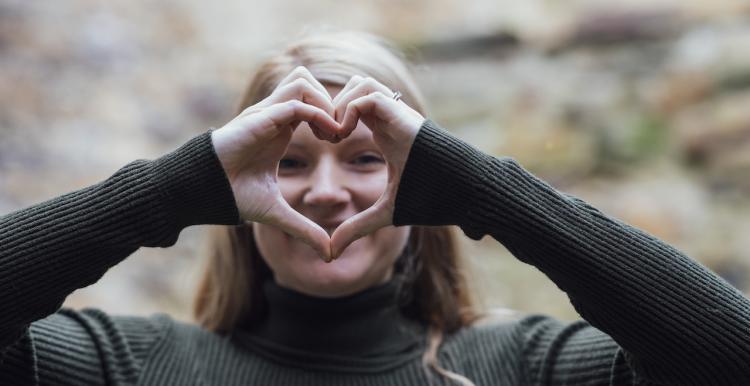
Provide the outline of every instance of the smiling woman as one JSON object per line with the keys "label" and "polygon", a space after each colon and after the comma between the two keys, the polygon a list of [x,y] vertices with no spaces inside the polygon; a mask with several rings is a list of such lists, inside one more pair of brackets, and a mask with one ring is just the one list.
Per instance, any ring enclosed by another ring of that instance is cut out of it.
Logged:
{"label": "smiling woman", "polygon": [[[264,63],[250,84],[238,115],[224,126],[197,135],[177,149],[154,160],[134,160],[102,182],[0,217],[0,385],[102,385],[106,384],[185,385],[411,385],[459,383],[469,385],[750,385],[750,300],[716,274],[664,242],[603,213],[581,199],[556,190],[510,158],[487,155],[427,119],[417,91],[403,63],[380,40],[364,34],[336,33],[304,37]],[[214,234],[206,267],[195,301],[197,325],[179,322],[162,313],[149,317],[112,316],[98,309],[73,310],[59,307],[68,293],[92,283],[140,247],[170,247],[185,227],[198,224],[221,225]],[[568,324],[541,313],[485,322],[474,306],[453,234],[447,225],[455,225],[475,241],[488,235],[505,246],[518,260],[538,268],[564,292],[583,318]]]}
{"label": "smiling woman", "polygon": [[[254,222],[248,225],[228,226],[214,229],[205,272],[196,296],[195,315],[201,326],[213,331],[263,330],[277,304],[269,304],[263,286],[280,286],[312,297],[339,298],[359,293],[366,289],[384,285],[402,299],[399,310],[434,330],[429,346],[424,352],[425,363],[437,368],[436,350],[444,334],[453,332],[478,318],[463,259],[459,252],[451,227],[384,226],[360,238],[347,247],[334,263],[326,263],[318,257],[315,249],[276,226]],[[316,90],[322,90],[331,103],[320,106],[333,108],[335,117],[343,120],[347,105],[355,99],[377,92],[401,91],[404,104],[414,108],[410,123],[413,133],[419,129],[425,113],[421,95],[405,64],[384,41],[368,34],[349,32],[317,34],[292,43],[282,52],[265,60],[251,81],[240,106],[241,111],[259,103],[284,86],[303,79]],[[387,190],[389,174],[386,158],[368,126],[359,120],[345,139],[336,142],[322,141],[306,122],[301,122],[292,134],[287,151],[279,162],[277,182],[284,199],[293,209],[322,227],[331,235],[342,223],[373,206]],[[355,325],[352,320],[361,319],[363,315],[348,313],[351,320],[343,319],[338,311],[335,320],[324,312],[306,316],[304,323],[324,327],[319,331],[312,332],[332,341],[341,322]],[[311,356],[323,354],[340,354],[323,345],[310,352]],[[378,354],[385,358],[394,353],[385,351]],[[388,336],[382,336],[386,343],[392,344]],[[408,337],[404,342],[413,342],[415,337]],[[366,326],[362,325],[362,334],[367,334]],[[289,328],[299,331],[299,325]]]}

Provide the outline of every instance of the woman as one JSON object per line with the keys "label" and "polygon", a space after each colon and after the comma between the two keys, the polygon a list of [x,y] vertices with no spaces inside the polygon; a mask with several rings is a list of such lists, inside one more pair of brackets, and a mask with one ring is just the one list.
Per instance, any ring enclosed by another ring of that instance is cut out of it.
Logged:
{"label": "woman", "polygon": [[[0,300],[6,311],[0,316],[1,384],[143,384],[374,385],[465,384],[488,385],[585,384],[750,385],[750,301],[714,273],[663,242],[602,213],[581,200],[557,191],[525,170],[512,159],[486,155],[423,117],[418,94],[401,61],[372,39],[355,33],[307,37],[264,64],[248,89],[240,115],[219,129],[207,131],[157,160],[135,160],[104,181],[0,218]],[[203,328],[174,321],[162,313],[148,318],[112,316],[95,309],[59,309],[66,295],[99,279],[106,270],[142,246],[171,247],[182,229],[193,224],[221,224],[196,301],[196,317]],[[583,320],[567,324],[541,314],[479,325],[449,230],[437,225],[456,225],[475,241],[487,234],[504,244],[519,260],[537,267],[567,293]]]}

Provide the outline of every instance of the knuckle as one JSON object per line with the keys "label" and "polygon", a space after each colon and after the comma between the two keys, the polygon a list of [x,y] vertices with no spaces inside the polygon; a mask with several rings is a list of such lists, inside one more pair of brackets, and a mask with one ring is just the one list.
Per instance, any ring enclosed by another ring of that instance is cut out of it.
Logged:
{"label": "knuckle", "polygon": [[290,84],[292,87],[299,91],[304,89],[308,83],[308,81],[304,78],[297,78]]}
{"label": "knuckle", "polygon": [[301,108],[303,104],[302,102],[296,99],[291,99],[287,101],[286,100],[285,104],[290,107],[296,109]]}
{"label": "knuckle", "polygon": [[362,77],[358,75],[352,75],[347,83],[349,86],[350,87],[354,86],[360,83],[362,79]]}
{"label": "knuckle", "polygon": [[364,77],[363,84],[364,84],[369,87],[373,87],[377,85],[378,82],[373,78],[369,76],[365,78]]}

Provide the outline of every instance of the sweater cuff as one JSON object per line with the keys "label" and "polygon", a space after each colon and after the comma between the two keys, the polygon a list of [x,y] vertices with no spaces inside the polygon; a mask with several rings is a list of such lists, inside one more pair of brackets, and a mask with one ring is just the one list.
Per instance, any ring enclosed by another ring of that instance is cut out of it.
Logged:
{"label": "sweater cuff", "polygon": [[242,223],[231,186],[213,146],[211,135],[213,128],[192,138],[177,149],[153,161],[153,169],[150,179],[159,192],[162,202],[169,213],[168,217],[178,229],[197,224],[212,224],[237,225]]}
{"label": "sweater cuff", "polygon": [[492,157],[450,134],[428,118],[421,126],[409,153],[399,185],[396,198],[393,219],[393,225],[458,225],[467,236],[475,240],[480,240],[485,232],[477,228],[473,219],[478,217],[473,213],[477,208],[475,195],[485,186],[482,170],[486,170],[492,162]]}

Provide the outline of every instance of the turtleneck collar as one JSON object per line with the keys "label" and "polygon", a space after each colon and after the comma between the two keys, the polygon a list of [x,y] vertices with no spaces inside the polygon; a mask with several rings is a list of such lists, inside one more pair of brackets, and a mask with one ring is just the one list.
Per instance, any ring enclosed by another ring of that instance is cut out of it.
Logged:
{"label": "turtleneck collar", "polygon": [[400,281],[395,277],[387,282],[344,297],[328,298],[311,296],[279,285],[270,279],[263,283],[263,290],[268,306],[267,317],[248,331],[237,331],[233,335],[248,348],[268,358],[298,367],[345,371],[381,371],[404,363],[419,355],[424,348],[425,327],[403,316],[398,307],[397,300]]}

